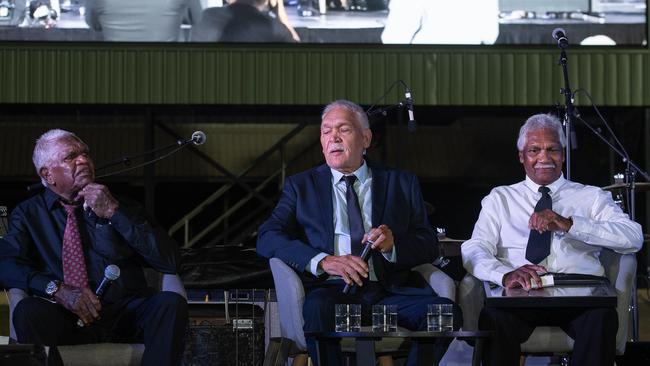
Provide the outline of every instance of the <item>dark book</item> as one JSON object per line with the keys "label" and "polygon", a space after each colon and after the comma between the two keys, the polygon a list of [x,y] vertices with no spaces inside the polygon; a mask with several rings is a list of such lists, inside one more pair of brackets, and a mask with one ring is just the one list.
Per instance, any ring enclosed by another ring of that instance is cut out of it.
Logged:
{"label": "dark book", "polygon": [[609,284],[608,278],[603,276],[590,275],[586,274],[562,273],[550,273],[550,272],[541,276],[542,278],[546,276],[552,276],[553,280],[553,284],[556,286],[589,286],[605,284],[605,285]]}

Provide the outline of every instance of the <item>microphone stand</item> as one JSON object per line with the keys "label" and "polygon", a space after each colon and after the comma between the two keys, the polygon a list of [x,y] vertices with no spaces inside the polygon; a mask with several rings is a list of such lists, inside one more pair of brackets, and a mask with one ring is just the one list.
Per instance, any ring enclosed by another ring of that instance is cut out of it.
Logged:
{"label": "microphone stand", "polygon": [[567,140],[565,151],[565,157],[566,177],[569,181],[571,178],[571,151],[573,130],[572,132],[573,118],[576,116],[573,101],[573,95],[571,91],[567,65],[567,56],[565,50],[565,46],[562,42],[557,45],[561,49],[560,58],[558,63],[562,68],[564,80],[564,88],[561,89],[561,94],[565,95],[565,116],[564,121],[565,129],[565,133]]}
{"label": "microphone stand", "polygon": [[130,156],[125,156],[117,160],[107,163],[102,166],[97,168],[96,171],[100,171],[114,166],[122,164],[126,166],[130,166],[133,159],[137,159],[151,154],[155,154],[169,149],[173,147],[182,146],[186,145],[192,142],[192,139],[186,141],[178,140],[174,143],[163,147],[157,148]]}
{"label": "microphone stand", "polygon": [[[380,108],[372,108],[365,112],[370,117],[377,115],[381,115],[385,117],[387,114],[387,112],[396,109],[402,110],[407,105],[407,101],[403,100],[396,104],[395,104]],[[403,139],[399,138],[397,142],[397,146],[394,166],[399,169],[399,162],[402,160],[400,155],[403,150],[402,148],[403,144]],[[400,113],[398,118],[397,125],[398,126],[402,125],[403,123],[402,113]]]}
{"label": "microphone stand", "polygon": [[[159,148],[154,149],[130,156],[125,156],[117,160],[108,163],[96,169],[97,172],[108,168],[122,164],[129,167],[125,169],[112,172],[95,177],[95,179],[100,179],[119,174],[136,169],[150,165],[163,159],[177,152],[186,146],[194,142],[193,138],[185,141],[179,139],[175,143]],[[168,153],[144,162],[138,165],[130,166],[133,159],[137,159],[147,155],[154,154],[171,149],[171,148],[175,148]],[[26,187],[27,191],[31,192],[39,190],[45,187],[41,182],[37,182]]]}
{"label": "microphone stand", "polygon": [[[366,111],[367,116],[370,117],[380,114],[385,117],[388,111],[399,108],[401,113],[399,113],[397,124],[398,127],[403,124],[403,108],[409,108],[409,121],[413,120],[413,123],[408,123],[409,131],[413,132],[415,128],[415,122],[412,117],[412,98],[410,89],[403,80],[396,80],[381,97],[376,100]],[[381,101],[385,100],[386,96],[390,93],[397,84],[400,84],[404,87],[406,99],[399,102],[399,103],[380,108],[375,108],[376,104]],[[395,167],[399,167],[399,162],[402,161],[401,156],[403,149],[403,145],[404,143],[402,138],[398,138],[396,142]],[[386,158],[386,149],[383,149],[383,157]],[[382,141],[386,141],[386,137],[382,137]],[[401,132],[398,132],[398,137],[401,137]]]}
{"label": "microphone stand", "polygon": [[[635,178],[637,173],[650,182],[650,175],[644,171],[633,161],[629,157],[621,143],[620,149],[603,136],[598,130],[594,128],[586,121],[578,116],[578,119],[613,151],[622,158],[622,161],[626,163],[625,179],[626,189],[626,197],[629,204],[629,216],[632,221],[635,221],[635,210],[636,206],[635,199]],[[635,342],[639,340],[639,329],[638,306],[636,277],[635,273],[632,285],[632,297],[630,306],[630,310],[632,317],[632,336],[631,341]],[[619,140],[614,136],[615,140]]]}
{"label": "microphone stand", "polygon": [[[143,163],[120,170],[104,174],[96,177],[95,179],[99,179],[108,177],[144,167],[153,164],[170,156],[174,154],[179,151],[193,142],[191,138],[190,140],[184,141],[179,140],[174,144],[169,145],[162,148],[156,149],[136,155],[134,156],[139,157],[147,155],[151,156],[155,152],[157,152],[169,149],[175,147],[174,149],[169,152],[159,156],[143,162]],[[128,161],[129,163],[125,165],[130,165],[130,161],[129,158],[123,158],[118,161],[120,162],[113,162],[108,165],[113,165]],[[101,167],[102,169],[106,168],[106,165]]]}
{"label": "microphone stand", "polygon": [[400,109],[405,107],[403,106],[406,106],[406,101],[401,101],[399,103],[380,108],[373,108],[373,109],[366,112],[368,115],[370,117],[381,114],[381,115],[386,116],[388,111],[395,110],[393,109],[400,108]]}

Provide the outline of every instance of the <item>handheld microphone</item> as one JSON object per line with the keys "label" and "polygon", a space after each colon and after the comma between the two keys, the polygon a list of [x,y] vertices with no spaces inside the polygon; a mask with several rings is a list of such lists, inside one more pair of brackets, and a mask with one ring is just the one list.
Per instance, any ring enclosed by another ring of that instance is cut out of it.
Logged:
{"label": "handheld microphone", "polygon": [[202,131],[196,131],[192,133],[191,138],[188,142],[192,142],[195,145],[201,145],[205,143],[207,139],[207,135]]}
{"label": "handheld microphone", "polygon": [[569,45],[567,36],[566,35],[566,31],[562,28],[555,28],[552,32],[552,34],[553,38],[557,41],[559,49],[560,48],[565,48]]}
{"label": "handheld microphone", "polygon": [[[364,247],[360,255],[360,257],[365,263],[369,260],[371,252],[371,248],[374,243],[375,242],[371,240],[367,240],[364,244]],[[343,290],[343,294],[348,294],[351,289],[356,286],[353,282],[350,286],[350,284],[346,284]]]}
{"label": "handheld microphone", "polygon": [[407,88],[406,87],[405,94],[406,102],[406,106],[408,111],[409,121],[408,119],[407,127],[408,131],[412,133],[416,131],[417,127],[416,120],[415,122],[414,115],[413,101],[412,99],[411,90]]}
{"label": "handheld microphone", "polygon": [[[101,300],[105,291],[110,285],[114,281],[118,279],[120,275],[120,269],[117,265],[111,264],[106,267],[104,273],[104,277],[95,292],[96,296]],[[80,319],[77,319],[77,327],[83,327],[85,326],[84,322]]]}

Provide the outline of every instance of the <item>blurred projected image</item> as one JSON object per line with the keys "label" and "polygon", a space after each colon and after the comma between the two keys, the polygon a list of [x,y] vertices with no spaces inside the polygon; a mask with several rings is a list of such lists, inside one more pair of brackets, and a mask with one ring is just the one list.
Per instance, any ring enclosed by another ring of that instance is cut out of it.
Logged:
{"label": "blurred projected image", "polygon": [[554,28],[564,28],[571,45],[630,46],[647,46],[646,0],[347,0],[0,0],[0,40],[25,41],[183,42],[222,43],[315,43],[323,44],[342,43],[457,45],[529,45],[556,44],[551,35]]}

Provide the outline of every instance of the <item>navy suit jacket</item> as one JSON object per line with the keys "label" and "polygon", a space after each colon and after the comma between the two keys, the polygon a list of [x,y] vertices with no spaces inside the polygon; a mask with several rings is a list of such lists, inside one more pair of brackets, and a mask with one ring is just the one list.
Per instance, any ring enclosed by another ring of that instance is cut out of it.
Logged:
{"label": "navy suit jacket", "polygon": [[[318,167],[287,178],[283,193],[271,216],[260,226],[258,234],[257,253],[268,258],[275,257],[282,260],[302,276],[303,281],[324,280],[327,276],[316,278],[306,269],[311,259],[321,252],[334,255],[334,239],[332,177],[330,168],[325,164]],[[437,240],[433,230],[427,219],[426,211],[419,184],[415,175],[403,171],[382,168],[368,162],[372,175],[372,228],[384,224],[393,231],[397,263],[388,262],[377,250],[372,252],[374,270],[378,280],[385,288],[409,286],[420,287],[427,286],[420,275],[411,276],[411,267],[425,263],[431,263],[437,254]]]}

